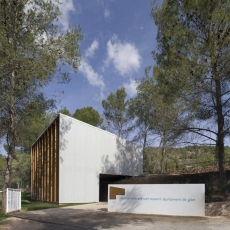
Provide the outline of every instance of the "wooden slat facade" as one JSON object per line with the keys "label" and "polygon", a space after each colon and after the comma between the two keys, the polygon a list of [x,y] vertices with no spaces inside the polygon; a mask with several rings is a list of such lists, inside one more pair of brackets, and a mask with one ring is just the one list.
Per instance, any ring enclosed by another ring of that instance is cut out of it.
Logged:
{"label": "wooden slat facade", "polygon": [[40,137],[34,144],[31,149],[31,193],[32,199],[37,200],[53,202],[59,203],[59,115],[55,120]]}

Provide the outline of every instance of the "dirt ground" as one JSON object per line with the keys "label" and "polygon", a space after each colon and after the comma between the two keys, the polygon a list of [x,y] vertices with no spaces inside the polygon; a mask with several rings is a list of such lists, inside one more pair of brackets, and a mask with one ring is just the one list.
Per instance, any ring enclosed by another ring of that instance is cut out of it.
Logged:
{"label": "dirt ground", "polygon": [[177,230],[181,229],[192,230],[218,230],[216,229],[226,230],[230,230],[230,201],[223,204],[219,203],[219,205],[211,206],[210,204],[206,205],[206,214],[214,215],[220,212],[226,216],[187,217],[175,216],[142,215],[132,214],[111,213],[107,212],[107,203],[102,203],[74,206],[55,209],[50,209],[26,212],[15,213],[12,217],[5,221],[5,225],[0,227],[1,230],[25,230],[30,229],[37,230],[46,229],[50,230],[83,229],[103,229],[136,230],[142,229],[146,230],[150,229],[165,230]]}
{"label": "dirt ground", "polygon": [[[220,202],[206,203],[205,206],[205,215],[208,216],[229,216],[230,218],[230,201],[226,201],[228,202]],[[230,227],[229,228],[230,230]]]}

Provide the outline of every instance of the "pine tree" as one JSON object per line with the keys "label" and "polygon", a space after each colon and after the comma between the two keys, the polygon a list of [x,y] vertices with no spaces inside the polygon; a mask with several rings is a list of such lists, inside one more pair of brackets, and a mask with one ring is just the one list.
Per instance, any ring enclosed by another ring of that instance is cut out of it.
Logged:
{"label": "pine tree", "polygon": [[230,13],[230,0],[210,0],[206,1],[200,0],[195,1],[185,0],[165,0],[160,8],[156,7],[152,9],[152,15],[158,28],[158,34],[157,39],[159,52],[154,54],[157,64],[155,68],[155,74],[158,84],[164,85],[167,89],[167,93],[172,96],[176,95],[180,97],[187,106],[187,115],[194,119],[186,129],[194,134],[199,136],[201,140],[207,143],[207,140],[215,145],[218,153],[220,178],[223,184],[226,182],[226,177],[224,165],[225,158],[224,149],[225,139],[230,135],[229,130],[230,76]]}
{"label": "pine tree", "polygon": [[28,112],[28,106],[32,101],[36,101],[40,94],[40,89],[51,81],[58,72],[60,80],[65,82],[69,80],[68,74],[60,72],[62,64],[69,64],[77,71],[80,61],[80,54],[78,42],[82,38],[79,25],[72,29],[70,28],[65,33],[60,31],[55,21],[61,15],[58,6],[58,1],[34,0],[0,0],[0,99],[0,114],[1,136],[6,140],[8,153],[6,171],[4,180],[2,206],[4,212],[6,209],[6,189],[9,185],[11,174],[13,157],[15,153],[19,132],[20,123],[24,122],[28,114],[33,111],[33,105]]}

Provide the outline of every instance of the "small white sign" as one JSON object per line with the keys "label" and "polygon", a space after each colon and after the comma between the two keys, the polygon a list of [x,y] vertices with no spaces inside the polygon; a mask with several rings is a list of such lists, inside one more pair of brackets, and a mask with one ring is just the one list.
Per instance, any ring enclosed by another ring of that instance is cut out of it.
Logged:
{"label": "small white sign", "polygon": [[114,184],[112,185],[108,185],[108,211],[111,212],[133,213],[146,214],[172,215],[179,216],[205,216],[205,184]]}

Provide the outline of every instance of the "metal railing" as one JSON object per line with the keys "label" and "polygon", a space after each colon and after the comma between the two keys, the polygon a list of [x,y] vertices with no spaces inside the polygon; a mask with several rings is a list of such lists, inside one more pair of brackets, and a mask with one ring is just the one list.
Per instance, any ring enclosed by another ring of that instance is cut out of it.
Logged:
{"label": "metal railing", "polygon": [[21,210],[21,191],[22,190],[18,189],[7,188],[7,194],[6,211],[7,213],[15,211],[17,211]]}

